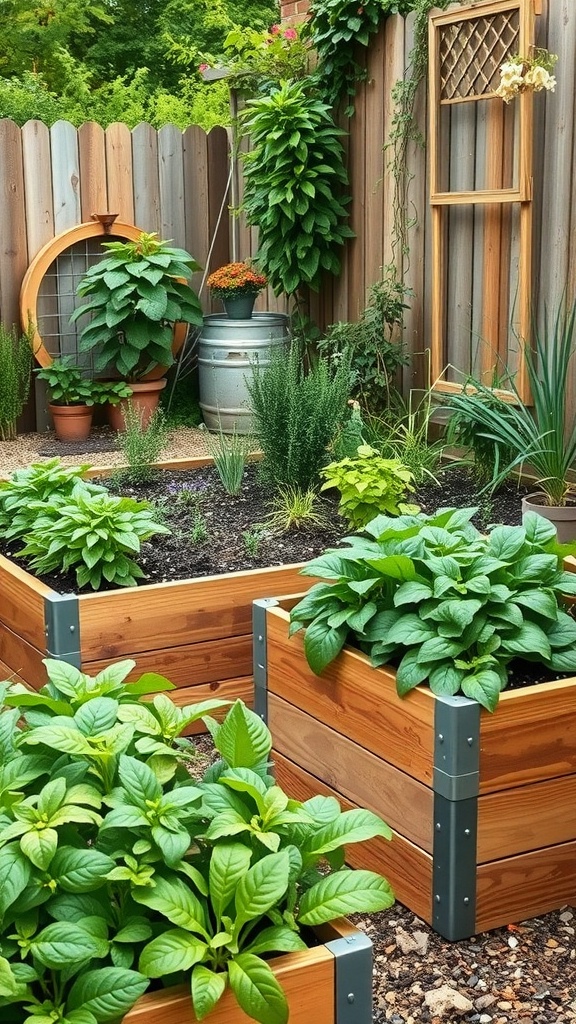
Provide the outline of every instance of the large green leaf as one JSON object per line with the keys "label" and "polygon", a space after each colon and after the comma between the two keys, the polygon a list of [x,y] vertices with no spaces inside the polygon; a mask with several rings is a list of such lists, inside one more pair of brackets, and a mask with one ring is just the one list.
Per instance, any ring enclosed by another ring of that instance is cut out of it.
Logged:
{"label": "large green leaf", "polygon": [[246,921],[262,916],[280,901],[287,891],[289,880],[290,864],[288,854],[284,851],[277,853],[269,854],[253,865],[239,881],[236,894],[236,915],[235,928],[237,932]]}
{"label": "large green leaf", "polygon": [[173,924],[180,928],[200,934],[205,935],[206,919],[205,909],[199,900],[185,883],[178,878],[165,879],[157,877],[155,887],[137,887],[132,890],[132,897],[135,901],[161,913]]}
{"label": "large green leaf", "polygon": [[392,833],[389,827],[376,814],[364,809],[351,809],[340,814],[338,818],[318,830],[307,840],[305,848],[305,858],[316,857],[334,850],[348,843],[361,842],[379,836],[388,839],[392,839]]}
{"label": "large green leaf", "polygon": [[215,972],[201,964],[197,964],[192,971],[191,982],[191,991],[193,1008],[197,1019],[201,1020],[210,1013],[225,991],[227,980],[227,974]]}
{"label": "large green leaf", "polygon": [[210,860],[209,877],[209,889],[211,902],[218,922],[222,921],[222,916],[233,898],[240,879],[245,875],[248,870],[251,859],[251,850],[240,843],[220,843],[213,848]]}
{"label": "large green leaf", "polygon": [[188,932],[181,929],[171,929],[154,938],[142,951],[138,965],[140,972],[151,978],[158,978],[181,971],[187,971],[195,964],[199,963],[204,957],[208,948],[206,943],[201,941]]}
{"label": "large green leaf", "polygon": [[318,620],[313,622],[307,627],[304,640],[304,648],[306,657],[312,671],[317,675],[321,675],[325,668],[335,659],[342,649],[346,641],[349,632],[346,623],[335,629],[330,627],[326,621]]}
{"label": "large green leaf", "polygon": [[10,907],[25,889],[29,881],[31,872],[30,863],[23,854],[18,844],[12,843],[0,849],[0,919],[6,910]]}
{"label": "large green leaf", "polygon": [[266,760],[270,752],[272,743],[270,733],[261,718],[245,706],[241,701],[237,701],[231,708],[222,724],[218,729],[215,738],[215,744],[223,759],[233,768],[243,767],[252,768]]}
{"label": "large green leaf", "polygon": [[58,843],[58,834],[56,830],[52,828],[45,828],[39,831],[34,829],[27,832],[21,837],[20,844],[22,851],[34,865],[42,870],[46,870],[49,866],[52,859],[56,851]]}
{"label": "large green leaf", "polygon": [[238,1003],[246,1014],[262,1024],[287,1024],[289,1012],[287,1001],[280,985],[268,964],[255,955],[248,953],[243,953],[236,956],[228,965],[228,971],[230,986]]}
{"label": "large green leaf", "polygon": [[149,809],[150,803],[159,800],[162,794],[162,789],[153,771],[143,762],[135,758],[122,754],[119,759],[119,773],[120,779],[128,795],[129,800],[145,812]]}
{"label": "large green leaf", "polygon": [[135,1002],[146,990],[149,984],[148,979],[138,972],[114,967],[106,967],[100,969],[89,971],[79,977],[71,988],[67,1002],[67,1010],[84,1009],[92,1013],[99,1024],[120,1019],[133,1006]]}
{"label": "large green leaf", "polygon": [[88,892],[99,888],[106,883],[106,874],[113,869],[115,862],[109,857],[95,849],[90,847],[83,849],[64,846],[57,850],[50,866],[50,875],[57,881],[60,888],[71,893],[79,893]]}
{"label": "large green leaf", "polygon": [[317,883],[304,893],[301,900],[297,918],[300,923],[313,926],[333,920],[338,917],[357,912],[374,912],[387,909],[393,904],[394,898],[390,885],[385,879],[371,871],[361,870],[350,871],[342,870],[328,876]]}
{"label": "large green leaf", "polygon": [[50,968],[60,968],[96,957],[100,958],[106,956],[108,951],[108,942],[92,934],[79,924],[64,922],[56,922],[49,925],[36,935],[31,944],[31,952],[41,963]]}

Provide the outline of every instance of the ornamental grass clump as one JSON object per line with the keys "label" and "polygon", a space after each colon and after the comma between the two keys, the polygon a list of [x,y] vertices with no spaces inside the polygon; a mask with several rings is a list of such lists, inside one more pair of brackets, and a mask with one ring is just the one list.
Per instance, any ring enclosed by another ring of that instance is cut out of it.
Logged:
{"label": "ornamental grass clump", "polygon": [[16,423],[27,402],[30,386],[32,363],[32,348],[27,334],[20,335],[14,326],[9,332],[0,322],[0,441],[15,440],[17,435]]}
{"label": "ornamental grass clump", "polygon": [[312,671],[319,675],[350,640],[368,654],[374,667],[389,664],[396,668],[397,691],[401,696],[425,682],[436,695],[452,696],[461,693],[493,711],[507,683],[510,663],[518,658],[542,664],[555,672],[576,672],[576,622],[566,609],[565,596],[576,596],[576,575],[563,571],[562,556],[574,547],[558,545],[554,526],[534,513],[526,514],[523,527],[496,526],[483,536],[469,523],[477,509],[444,509],[433,515],[378,516],[364,528],[362,535],[347,538],[341,548],[329,551],[307,564],[302,574],[330,581],[315,584],[291,613],[290,634],[305,628],[304,647]]}
{"label": "ornamental grass clump", "polygon": [[[287,796],[269,775],[271,736],[261,719],[238,700],[220,724],[209,716],[227,703],[216,698],[179,709],[162,690],[174,689],[168,680],[153,673],[127,683],[134,661],[117,662],[92,678],[65,662],[46,660],[49,683],[33,694],[18,684],[0,683],[0,748],[4,784],[0,796],[0,1018],[15,1024],[103,1024],[122,1019],[155,978],[189,985],[193,1015],[200,1021],[216,1006],[228,986],[244,1012],[263,1024],[286,1024],[289,1012],[285,996],[268,960],[270,954],[305,949],[301,928],[330,921],[346,912],[388,909],[394,900],[387,881],[373,872],[344,868],[344,844],[392,834],[379,817],[361,808],[343,812],[335,798],[318,796],[302,803]],[[202,776],[191,777],[196,749],[184,730],[202,718],[210,729],[221,760]]]}

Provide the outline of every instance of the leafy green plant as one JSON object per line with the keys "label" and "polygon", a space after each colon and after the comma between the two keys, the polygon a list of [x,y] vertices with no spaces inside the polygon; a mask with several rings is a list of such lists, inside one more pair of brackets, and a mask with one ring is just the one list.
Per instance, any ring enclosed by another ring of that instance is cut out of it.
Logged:
{"label": "leafy green plant", "polygon": [[[227,703],[216,699],[178,709],[162,691],[173,687],[165,678],[150,673],[136,682],[125,682],[135,662],[120,662],[92,677],[63,662],[47,660],[48,684],[35,694],[18,685],[0,684],[0,748],[2,756],[0,803],[0,1003],[2,1018],[25,1024],[101,1024],[122,1018],[155,977],[179,982],[189,975],[194,1014],[202,1020],[229,986],[244,1011],[263,1024],[286,1024],[289,1009],[267,958],[270,953],[304,948],[300,927],[328,921],[346,912],[389,908],[393,899],[388,883],[375,873],[343,869],[343,845],[377,836],[391,837],[388,827],[372,813],[360,809],[343,812],[334,798],[317,796],[303,803],[290,799],[267,773],[272,738],[259,717],[237,701],[220,725],[209,716]],[[222,760],[199,779],[189,776],[195,748],[181,733],[201,717],[207,722]]]}
{"label": "leafy green plant", "polygon": [[22,539],[34,525],[39,515],[45,513],[47,507],[55,503],[63,503],[81,491],[88,495],[100,495],[106,493],[106,489],[102,486],[83,479],[83,474],[91,468],[88,464],[72,467],[63,466],[57,457],[13,472],[8,480],[0,480],[0,536],[9,540]]}
{"label": "leafy green plant", "polygon": [[131,395],[131,391],[123,381],[98,381],[84,376],[82,369],[74,363],[71,356],[65,356],[53,360],[49,366],[37,368],[35,372],[39,378],[47,383],[51,402],[60,405],[85,405],[90,406],[107,403],[118,404],[120,400]]}
{"label": "leafy green plant", "polygon": [[25,546],[17,556],[30,559],[30,568],[41,573],[75,569],[78,587],[90,586],[96,591],[105,582],[119,586],[135,586],[137,579],[145,575],[133,556],[140,552],[141,542],[156,534],[169,534],[170,530],[154,520],[153,511],[147,502],[105,494],[89,495],[82,487],[67,498],[52,499],[44,511],[40,511],[24,538]]}
{"label": "leafy green plant", "polygon": [[277,486],[291,486],[306,490],[317,485],[320,470],[327,460],[327,450],[345,416],[351,381],[349,361],[345,358],[336,367],[320,356],[306,371],[299,348],[294,344],[290,349],[274,352],[267,366],[254,365],[252,377],[245,380],[256,422],[258,438],[264,455],[261,470],[265,478]]}
{"label": "leafy green plant", "polygon": [[561,555],[566,551],[555,542],[555,527],[534,513],[526,514],[523,527],[494,527],[486,536],[479,533],[469,522],[476,509],[443,509],[433,516],[377,517],[365,527],[363,536],[347,538],[342,550],[331,550],[309,563],[302,573],[333,582],[316,584],[291,612],[291,634],[307,625],[304,641],[306,656],[314,672],[320,673],[352,638],[376,666],[394,664],[399,695],[426,681],[434,693],[441,695],[463,694],[493,711],[507,682],[508,664],[516,658],[537,662],[559,672],[576,670],[576,622],[565,610],[563,595],[576,595],[576,576],[562,570]]}
{"label": "leafy green plant", "polygon": [[[553,506],[565,506],[570,486],[568,473],[576,458],[576,423],[568,423],[566,382],[569,378],[576,337],[576,301],[569,307],[563,304],[552,320],[545,310],[542,333],[535,328],[534,350],[528,344],[523,347],[526,370],[534,408],[530,409],[523,402],[514,380],[509,383],[516,400],[514,406],[496,399],[490,388],[475,380],[472,392],[453,395],[447,404],[448,408],[466,419],[481,436],[496,445],[501,460],[495,461],[491,484],[496,487],[517,466],[527,463],[537,472],[539,486],[546,497],[546,503]],[[506,450],[511,454],[505,459]]]}
{"label": "leafy green plant", "polygon": [[192,524],[189,535],[191,543],[195,545],[203,543],[208,539],[208,529],[205,517],[203,513],[199,502],[196,495],[192,508]]}
{"label": "leafy green plant", "polygon": [[283,83],[269,95],[248,102],[242,128],[250,134],[251,148],[244,156],[244,174],[245,184],[243,207],[248,225],[257,225],[259,233],[258,263],[275,292],[295,293],[305,285],[318,290],[323,272],[338,274],[340,267],[339,249],[353,233],[346,224],[347,212],[341,197],[347,182],[340,128],[336,127],[327,104],[308,92],[304,84],[296,81]]}
{"label": "leafy green plant", "polygon": [[304,25],[280,25],[276,24],[263,31],[237,26],[229,32],[224,42],[224,50],[222,61],[228,72],[228,81],[232,87],[253,94],[261,90],[268,91],[272,84],[278,85],[283,81],[303,78],[307,73],[309,58],[309,46],[304,40]]}
{"label": "leafy green plant", "polygon": [[287,487],[278,487],[271,500],[271,510],[266,519],[266,524],[273,529],[285,532],[293,528],[305,528],[311,526],[324,528],[330,525],[330,521],[326,511],[322,509],[320,499],[317,491],[311,488],[305,491],[298,487]]}
{"label": "leafy green plant", "polygon": [[242,532],[242,537],[246,551],[251,557],[257,557],[259,553],[262,544],[266,537],[267,533],[266,527],[262,524],[256,524]]}
{"label": "leafy green plant", "polygon": [[321,490],[336,488],[340,493],[339,513],[354,527],[363,527],[378,514],[386,512],[392,515],[418,511],[418,506],[409,504],[404,500],[408,491],[412,491],[412,474],[399,460],[382,458],[377,451],[368,445],[359,445],[356,457],[349,457],[330,464],[320,472],[325,479]]}
{"label": "leafy green plant", "polygon": [[236,495],[240,492],[247,460],[250,449],[250,440],[236,433],[235,428],[229,436],[224,435],[220,421],[218,434],[215,436],[207,432],[205,435],[207,444],[220,480],[226,492],[231,495]]}
{"label": "leafy green plant", "polygon": [[20,335],[14,326],[10,332],[0,322],[0,440],[5,441],[16,439],[16,423],[26,404],[29,394],[32,359],[31,345],[27,334]]}
{"label": "leafy green plant", "polygon": [[83,351],[93,351],[95,367],[100,370],[112,364],[120,375],[136,381],[157,365],[168,367],[173,363],[172,347],[173,325],[176,321],[202,325],[202,313],[197,294],[185,283],[194,271],[202,268],[185,250],[170,247],[167,242],[158,240],[155,234],[143,232],[136,241],[101,243],[110,254],[89,268],[77,288],[77,295],[90,297],[90,301],[76,308],[71,317],[71,323],[90,313],[92,317],[81,333],[81,347]]}
{"label": "leafy green plant", "polygon": [[118,433],[118,445],[128,465],[119,477],[138,483],[150,480],[154,473],[153,464],[157,462],[161,452],[167,442],[169,431],[163,410],[159,407],[153,412],[147,425],[143,427],[143,413],[129,400],[124,408],[124,430]]}
{"label": "leafy green plant", "polygon": [[369,413],[376,413],[390,404],[390,393],[394,390],[394,377],[399,368],[408,361],[402,341],[398,339],[397,332],[402,323],[403,312],[407,307],[403,299],[410,293],[402,284],[382,281],[372,286],[368,304],[357,322],[339,322],[330,326],[325,335],[316,340],[316,348],[321,354],[336,361],[342,358],[342,353],[349,352],[351,356],[351,367],[355,377],[353,393]]}
{"label": "leafy green plant", "polygon": [[439,483],[435,475],[441,465],[446,445],[444,439],[430,440],[430,429],[433,410],[432,395],[428,390],[419,404],[414,403],[415,392],[411,392],[405,412],[395,423],[389,419],[384,421],[381,430],[377,419],[371,421],[371,429],[379,438],[377,443],[384,456],[400,459],[410,471],[417,486],[428,481]]}

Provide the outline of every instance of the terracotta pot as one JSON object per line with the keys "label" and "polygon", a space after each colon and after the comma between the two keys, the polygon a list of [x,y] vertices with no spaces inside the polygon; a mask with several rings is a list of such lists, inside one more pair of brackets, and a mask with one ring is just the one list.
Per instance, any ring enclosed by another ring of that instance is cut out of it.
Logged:
{"label": "terracotta pot", "polygon": [[576,540],[576,504],[561,506],[553,506],[546,504],[546,496],[542,493],[533,493],[522,499],[522,513],[531,511],[540,515],[555,525],[557,533],[558,543],[568,543]]}
{"label": "terracotta pot", "polygon": [[151,380],[129,383],[132,393],[131,399],[122,399],[118,405],[108,405],[108,420],[113,429],[120,432],[125,431],[125,411],[129,401],[140,414],[143,429],[147,427],[153,414],[158,406],[160,393],[166,385],[166,377],[158,380]]}
{"label": "terracotta pot", "polygon": [[92,407],[81,405],[55,405],[49,404],[48,409],[52,417],[56,435],[59,440],[70,442],[86,440],[90,434],[93,411]]}

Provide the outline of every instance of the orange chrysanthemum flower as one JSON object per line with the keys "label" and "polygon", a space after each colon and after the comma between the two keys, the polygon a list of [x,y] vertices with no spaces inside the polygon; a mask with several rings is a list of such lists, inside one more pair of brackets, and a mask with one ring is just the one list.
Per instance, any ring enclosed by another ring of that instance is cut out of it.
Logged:
{"label": "orange chrysanthemum flower", "polygon": [[207,284],[214,294],[223,299],[229,299],[247,295],[257,295],[266,285],[267,281],[265,276],[256,272],[245,262],[236,262],[221,267],[209,276]]}

